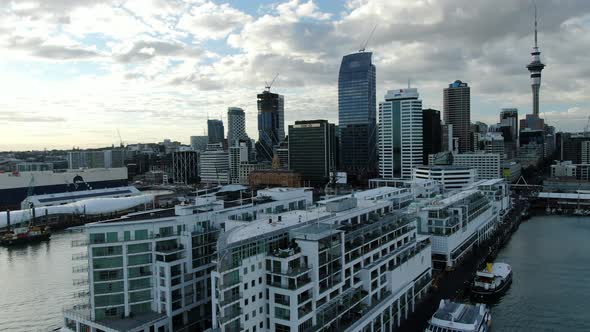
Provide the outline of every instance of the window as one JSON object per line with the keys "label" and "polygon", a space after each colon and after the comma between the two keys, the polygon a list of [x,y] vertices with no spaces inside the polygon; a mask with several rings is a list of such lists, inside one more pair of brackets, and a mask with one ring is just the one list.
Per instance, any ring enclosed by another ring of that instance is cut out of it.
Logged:
{"label": "window", "polygon": [[244,301],[244,305],[247,306],[249,302],[249,299],[246,298]]}
{"label": "window", "polygon": [[148,238],[148,231],[146,230],[135,230],[135,240],[144,240]]}
{"label": "window", "polygon": [[245,276],[248,272],[248,269],[247,268],[243,268],[243,273]]}
{"label": "window", "polygon": [[255,287],[255,280],[252,280],[251,282],[251,286],[254,287]]}
{"label": "window", "polygon": [[253,295],[251,300],[253,304],[254,303],[256,302],[256,297],[257,296]]}
{"label": "window", "polygon": [[255,269],[255,265],[251,265],[251,272],[254,272]]}
{"label": "window", "polygon": [[260,307],[259,309],[259,313],[262,314],[263,312],[263,307]]}
{"label": "window", "polygon": [[118,238],[118,233],[116,232],[108,232],[107,235],[107,242],[117,242]]}
{"label": "window", "polygon": [[248,283],[244,283],[244,290],[247,290],[248,288]]}
{"label": "window", "polygon": [[258,283],[261,284],[262,284],[262,277],[259,277]]}
{"label": "window", "polygon": [[262,299],[263,293],[261,292],[259,292],[259,299]]}

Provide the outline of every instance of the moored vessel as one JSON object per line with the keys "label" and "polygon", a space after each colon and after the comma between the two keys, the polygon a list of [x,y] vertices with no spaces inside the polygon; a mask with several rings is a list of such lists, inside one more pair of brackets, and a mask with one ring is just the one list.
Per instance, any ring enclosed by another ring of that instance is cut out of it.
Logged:
{"label": "moored vessel", "polygon": [[448,300],[441,300],[438,308],[430,320],[425,332],[451,332],[455,331],[468,332],[489,332],[491,324],[491,315],[490,311],[485,304],[478,303],[474,305],[455,302]]}
{"label": "moored vessel", "polygon": [[49,240],[51,234],[50,233],[48,227],[44,226],[29,226],[25,227],[15,228],[7,232],[0,237],[0,245],[7,246],[18,245],[37,242]]}
{"label": "moored vessel", "polygon": [[487,263],[486,269],[476,272],[471,289],[471,292],[473,296],[484,298],[498,296],[505,292],[508,288],[512,280],[512,273],[511,266],[506,263]]}

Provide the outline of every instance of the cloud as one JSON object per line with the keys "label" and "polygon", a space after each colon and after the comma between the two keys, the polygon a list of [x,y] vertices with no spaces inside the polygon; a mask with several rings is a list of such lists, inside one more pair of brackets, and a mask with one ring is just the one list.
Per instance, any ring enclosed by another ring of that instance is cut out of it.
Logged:
{"label": "cloud", "polygon": [[[350,0],[343,4],[296,0],[283,0],[249,10],[257,4],[202,0],[42,0],[13,0],[0,14],[0,64],[7,83],[0,83],[2,109],[17,110],[44,109],[44,115],[68,120],[71,110],[88,121],[73,127],[80,132],[95,126],[100,129],[121,123],[133,124],[135,128],[127,130],[139,140],[156,135],[180,139],[201,132],[206,114],[224,113],[229,105],[246,108],[248,131],[256,138],[256,95],[275,74],[280,74],[272,90],[285,95],[286,120],[323,117],[336,122],[338,69],[343,55],[358,51],[367,40],[373,26],[378,25],[367,45],[377,69],[377,98],[381,99],[386,90],[406,86],[408,78],[417,87],[426,107],[442,108],[442,90],[451,80],[460,79],[472,86],[472,116],[474,120],[496,121],[501,107],[519,107],[521,115],[530,112],[531,96],[529,75],[525,67],[530,60],[532,41],[532,10],[530,2],[506,0],[492,2],[485,0]],[[539,2],[539,39],[545,68],[541,93],[541,112],[546,111],[549,122],[559,123],[561,129],[580,128],[581,116],[590,109],[590,68],[584,66],[590,47],[590,9],[585,0],[568,0],[561,2]],[[54,131],[57,137],[71,129],[47,127],[40,130]],[[102,139],[88,131],[85,141],[96,142]],[[64,75],[54,74],[58,65]],[[9,135],[18,138],[19,130]]]}
{"label": "cloud", "polygon": [[161,41],[155,40],[139,40],[130,45],[123,46],[122,49],[114,51],[115,55],[114,56],[115,60],[121,62],[126,63],[142,61],[146,61],[159,56],[167,56],[169,57],[176,56],[197,57],[203,54],[201,50],[189,47],[184,44],[176,42]]}
{"label": "cloud", "polygon": [[182,16],[178,23],[177,27],[192,34],[194,38],[198,40],[217,39],[222,39],[232,32],[240,28],[253,18],[241,11],[231,7],[229,4],[222,4],[218,5],[209,1],[198,5],[194,6],[186,13]]}
{"label": "cloud", "polygon": [[6,112],[0,112],[0,122],[11,123],[49,123],[62,122],[66,120],[62,117],[50,116],[45,116],[35,113],[28,113]]}
{"label": "cloud", "polygon": [[56,45],[44,45],[32,51],[32,55],[45,58],[52,59],[64,60],[79,59],[85,59],[97,57],[100,55],[96,51],[73,47],[62,46]]}

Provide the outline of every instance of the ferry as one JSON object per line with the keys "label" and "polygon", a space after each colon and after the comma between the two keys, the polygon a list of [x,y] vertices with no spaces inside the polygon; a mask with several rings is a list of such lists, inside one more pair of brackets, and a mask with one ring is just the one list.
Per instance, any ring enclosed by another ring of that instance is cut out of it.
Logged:
{"label": "ferry", "polygon": [[429,321],[425,332],[453,332],[457,331],[466,332],[491,332],[491,315],[490,311],[485,304],[480,303],[473,305],[455,302],[448,300],[441,300],[438,309]]}
{"label": "ferry", "polygon": [[50,233],[48,227],[44,226],[30,226],[26,227],[15,228],[4,233],[0,239],[0,245],[5,246],[10,246],[45,241],[50,239]]}
{"label": "ferry", "polygon": [[500,295],[507,290],[512,281],[512,274],[511,265],[504,263],[488,263],[485,270],[477,271],[471,289],[472,295],[481,298],[492,297]]}

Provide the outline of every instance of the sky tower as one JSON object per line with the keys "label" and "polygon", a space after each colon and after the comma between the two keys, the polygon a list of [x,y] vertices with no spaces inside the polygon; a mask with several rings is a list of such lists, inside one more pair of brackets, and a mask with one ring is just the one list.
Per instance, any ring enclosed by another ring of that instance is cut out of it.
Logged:
{"label": "sky tower", "polygon": [[527,69],[529,70],[530,74],[532,90],[533,104],[533,115],[538,117],[539,113],[539,91],[541,83],[541,72],[544,68],[545,64],[541,63],[540,58],[540,53],[537,42],[537,9],[535,4],[534,11],[535,16],[534,25],[534,46],[531,53],[532,59],[531,63],[527,65]]}

